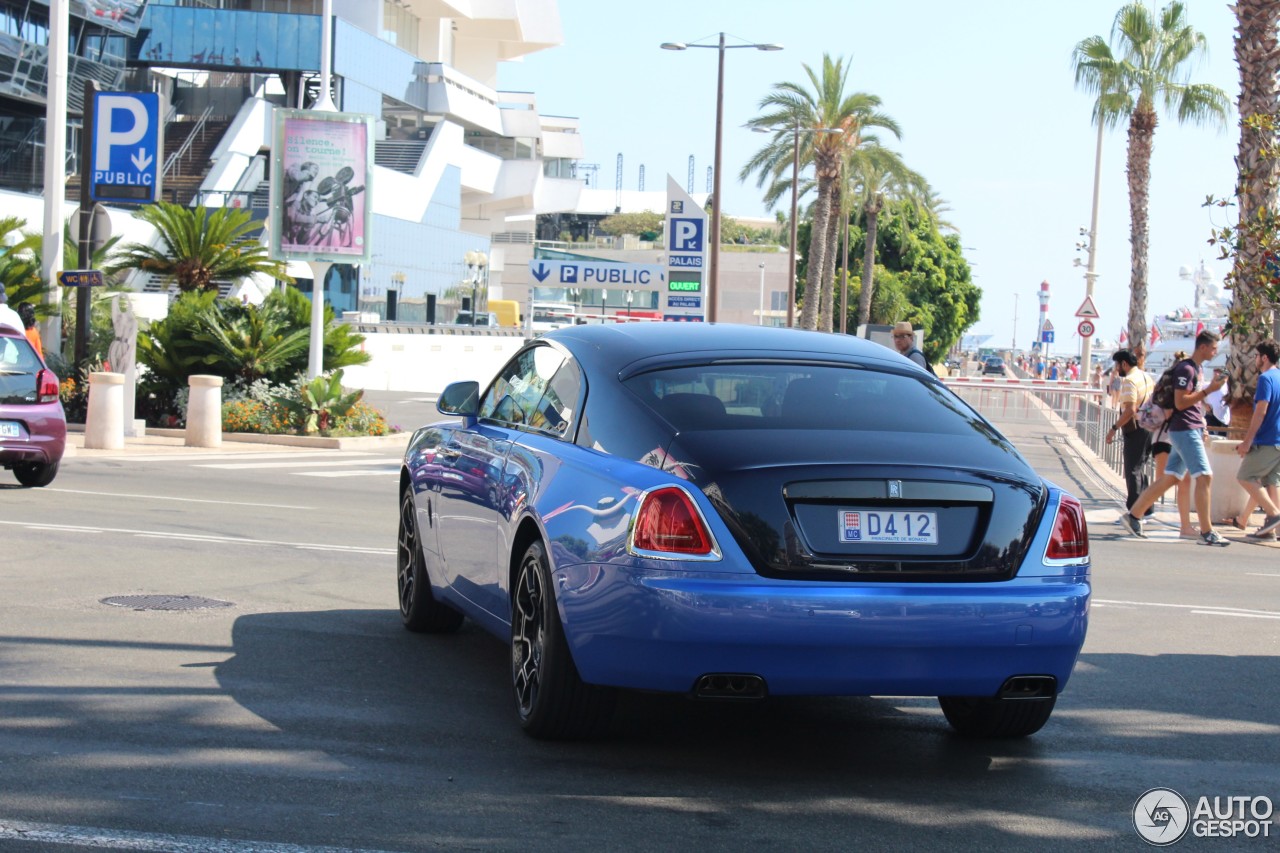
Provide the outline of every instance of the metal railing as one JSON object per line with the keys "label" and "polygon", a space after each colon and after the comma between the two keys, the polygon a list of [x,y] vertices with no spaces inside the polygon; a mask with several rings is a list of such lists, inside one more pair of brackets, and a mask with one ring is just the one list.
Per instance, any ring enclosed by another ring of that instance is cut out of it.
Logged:
{"label": "metal railing", "polygon": [[202,136],[206,125],[215,108],[210,104],[203,112],[197,122],[180,147],[166,159],[162,172],[165,176],[179,173],[176,167],[184,156],[189,152],[198,136]]}
{"label": "metal railing", "polygon": [[1026,386],[1013,383],[979,384],[947,381],[951,390],[994,423],[1039,423],[1056,419],[1072,430],[1087,447],[1104,463],[1123,477],[1122,441],[1117,440],[1109,445],[1105,440],[1110,429],[1120,413],[1109,406],[1106,391],[1085,387]]}

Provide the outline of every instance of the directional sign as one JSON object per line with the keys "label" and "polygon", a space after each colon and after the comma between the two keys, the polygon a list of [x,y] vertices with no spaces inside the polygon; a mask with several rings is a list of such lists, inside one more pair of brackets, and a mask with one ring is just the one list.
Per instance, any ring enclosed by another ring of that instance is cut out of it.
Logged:
{"label": "directional sign", "polygon": [[1078,334],[1082,337],[1087,338],[1092,337],[1096,330],[1093,323],[1090,320],[1086,319],[1080,322],[1077,328]]}
{"label": "directional sign", "polygon": [[162,139],[158,93],[101,92],[95,94],[92,145],[91,198],[96,201],[144,203],[154,202],[159,196],[161,173]]}
{"label": "directional sign", "polygon": [[1042,343],[1054,343],[1054,336],[1055,334],[1053,330],[1046,329],[1042,333]]}
{"label": "directional sign", "polygon": [[596,288],[626,290],[656,290],[665,285],[666,267],[654,264],[614,263],[599,261],[553,261],[536,259],[529,262],[530,274],[537,284],[548,287],[561,287]]}
{"label": "directional sign", "polygon": [[1088,319],[1098,319],[1100,315],[1096,308],[1091,296],[1087,295],[1075,314],[1076,317]]}
{"label": "directional sign", "polygon": [[100,287],[104,285],[103,275],[100,270],[70,270],[57,272],[57,277],[59,284],[64,287]]}
{"label": "directional sign", "polygon": [[704,251],[704,219],[700,217],[695,218],[670,216],[668,220],[669,228],[669,236],[668,249],[673,252],[700,253]]}

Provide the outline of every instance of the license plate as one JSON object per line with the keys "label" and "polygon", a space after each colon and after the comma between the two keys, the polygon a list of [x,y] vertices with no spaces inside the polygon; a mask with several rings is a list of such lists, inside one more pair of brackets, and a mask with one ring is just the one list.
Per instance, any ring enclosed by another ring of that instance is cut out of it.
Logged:
{"label": "license plate", "polygon": [[896,544],[911,545],[938,545],[936,512],[912,511],[859,510],[841,510],[839,514],[839,542],[844,543]]}
{"label": "license plate", "polygon": [[5,438],[15,438],[20,437],[20,433],[19,424],[15,422],[0,421],[0,437]]}

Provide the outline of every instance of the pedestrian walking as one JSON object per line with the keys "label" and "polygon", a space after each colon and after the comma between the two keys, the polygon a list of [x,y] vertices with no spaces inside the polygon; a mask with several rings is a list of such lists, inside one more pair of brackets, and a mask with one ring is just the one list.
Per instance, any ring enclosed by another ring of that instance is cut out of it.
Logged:
{"label": "pedestrian walking", "polygon": [[0,282],[0,325],[7,325],[19,331],[24,331],[24,326],[20,316],[8,304],[8,298],[3,284]]}
{"label": "pedestrian walking", "polygon": [[36,316],[34,306],[26,301],[17,305],[17,312],[24,325],[24,331],[29,341],[43,360],[44,354],[41,336],[36,323]]}
{"label": "pedestrian walking", "polygon": [[1130,510],[1149,483],[1145,474],[1145,462],[1150,450],[1150,432],[1140,426],[1137,421],[1137,410],[1149,397],[1154,387],[1154,380],[1139,367],[1137,358],[1130,350],[1122,349],[1113,353],[1112,359],[1122,379],[1120,394],[1120,415],[1107,434],[1106,443],[1111,444],[1116,434],[1121,433],[1123,442],[1123,469],[1126,486],[1126,509]]}
{"label": "pedestrian walking", "polygon": [[1145,490],[1131,508],[1121,516],[1123,526],[1133,535],[1143,537],[1141,518],[1160,496],[1187,473],[1193,478],[1193,501],[1199,524],[1201,545],[1226,546],[1231,543],[1214,530],[1210,514],[1210,491],[1212,476],[1204,441],[1204,399],[1224,384],[1226,378],[1218,372],[1207,385],[1200,380],[1200,366],[1214,357],[1218,351],[1220,339],[1216,333],[1206,330],[1197,335],[1195,348],[1190,359],[1179,362],[1171,368],[1174,392],[1174,411],[1169,417],[1169,438],[1172,448],[1164,475]]}
{"label": "pedestrian walking", "polygon": [[1237,449],[1242,459],[1237,478],[1249,496],[1248,510],[1260,505],[1265,515],[1264,523],[1253,533],[1246,535],[1255,539],[1275,539],[1275,529],[1280,526],[1280,508],[1274,504],[1271,487],[1280,486],[1280,370],[1276,367],[1280,359],[1280,346],[1273,340],[1265,340],[1255,347],[1255,358],[1260,372],[1254,399],[1254,411],[1248,428]]}

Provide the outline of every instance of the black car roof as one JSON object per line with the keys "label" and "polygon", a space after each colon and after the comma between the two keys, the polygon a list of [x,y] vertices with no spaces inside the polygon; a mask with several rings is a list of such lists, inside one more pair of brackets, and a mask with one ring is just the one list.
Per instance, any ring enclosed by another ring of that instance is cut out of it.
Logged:
{"label": "black car roof", "polygon": [[773,357],[798,360],[821,359],[864,362],[871,360],[918,369],[912,362],[888,347],[853,336],[793,329],[724,324],[654,322],[605,325],[583,325],[568,327],[548,333],[544,337],[565,347],[580,361],[607,373],[628,373],[642,365],[646,368],[686,360],[691,356],[751,357]]}

